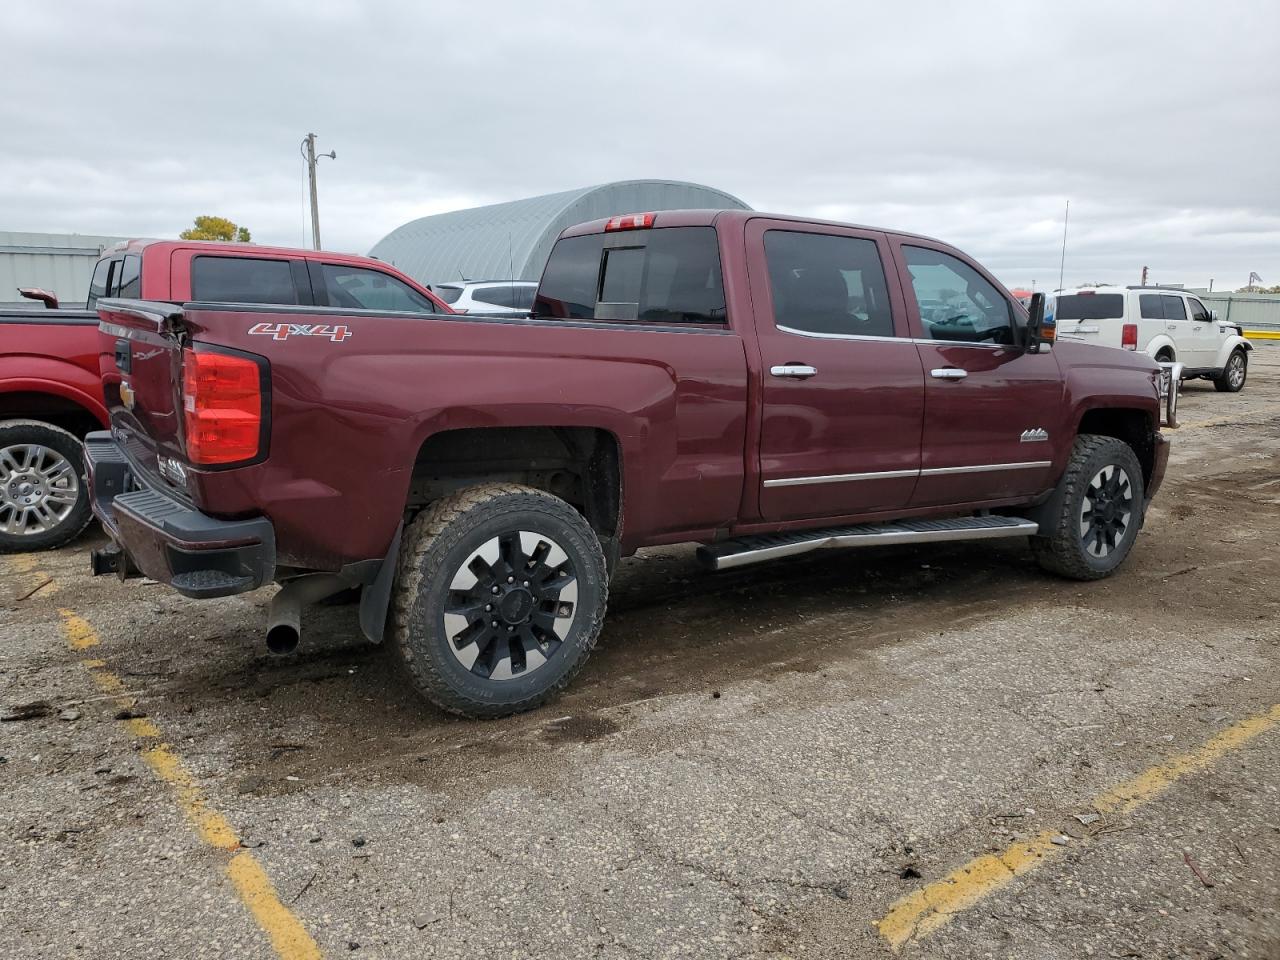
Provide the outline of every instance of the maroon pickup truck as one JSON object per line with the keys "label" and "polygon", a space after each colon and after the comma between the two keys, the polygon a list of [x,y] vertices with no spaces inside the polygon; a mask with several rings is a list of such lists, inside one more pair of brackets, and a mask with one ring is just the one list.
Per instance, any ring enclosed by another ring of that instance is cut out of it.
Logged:
{"label": "maroon pickup truck", "polygon": [[88,491],[83,481],[81,437],[109,425],[100,379],[97,301],[102,298],[144,298],[164,301],[245,302],[451,312],[439,299],[391,267],[368,258],[317,251],[197,241],[134,241],[117,245],[96,263],[85,309],[58,309],[57,297],[40,290],[22,291],[24,296],[44,300],[50,309],[0,310],[0,552],[45,549],[60,546],[80,534],[91,518]]}
{"label": "maroon pickup truck", "polygon": [[539,705],[567,685],[597,641],[613,562],[644,546],[695,541],[713,569],[830,547],[1026,536],[1044,568],[1082,581],[1109,575],[1129,552],[1164,473],[1176,386],[1154,361],[1132,352],[1053,340],[1038,296],[1029,314],[978,264],[944,243],[908,234],[739,211],[680,211],[617,217],[569,228],[554,246],[530,317],[484,318],[337,307],[108,300],[100,303],[102,375],[113,428],[86,441],[95,510],[116,543],[95,555],[95,572],[144,573],[192,597],[219,597],[277,582],[265,639],[275,653],[295,648],[303,604],[354,586],[361,588],[360,625],[370,641],[389,640],[418,689],[445,710],[494,717]]}

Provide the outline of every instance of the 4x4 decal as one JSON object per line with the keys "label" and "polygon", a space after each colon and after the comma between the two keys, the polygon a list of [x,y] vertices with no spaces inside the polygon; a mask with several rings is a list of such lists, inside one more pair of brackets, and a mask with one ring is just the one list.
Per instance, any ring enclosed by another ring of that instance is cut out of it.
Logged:
{"label": "4x4 decal", "polygon": [[352,335],[352,331],[345,325],[279,323],[263,322],[255,324],[248,330],[248,334],[270,336],[277,340],[284,340],[291,336],[312,336],[325,337],[336,343],[341,343]]}

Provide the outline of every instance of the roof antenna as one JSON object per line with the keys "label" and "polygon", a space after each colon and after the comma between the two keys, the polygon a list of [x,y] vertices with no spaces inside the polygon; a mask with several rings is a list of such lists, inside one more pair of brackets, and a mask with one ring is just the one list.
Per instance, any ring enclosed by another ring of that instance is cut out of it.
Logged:
{"label": "roof antenna", "polygon": [[1067,231],[1069,216],[1069,201],[1067,199],[1064,216],[1064,227],[1062,251],[1060,265],[1060,271],[1059,290],[1063,290],[1063,280],[1065,265],[1065,257],[1067,241]]}
{"label": "roof antenna", "polygon": [[515,295],[513,256],[513,248],[512,235],[509,231],[508,237],[509,243],[509,281],[510,293],[512,298],[511,302],[513,307],[517,307]]}

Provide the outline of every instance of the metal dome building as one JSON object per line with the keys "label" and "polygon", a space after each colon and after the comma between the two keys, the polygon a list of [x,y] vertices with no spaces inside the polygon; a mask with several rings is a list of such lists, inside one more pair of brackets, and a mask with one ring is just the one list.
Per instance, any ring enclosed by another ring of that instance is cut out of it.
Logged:
{"label": "metal dome building", "polygon": [[392,231],[371,249],[370,255],[391,264],[424,284],[463,279],[480,280],[509,279],[538,280],[558,235],[566,226],[619,214],[689,208],[750,209],[744,202],[726,192],[693,183],[657,180],[633,180],[612,183],[424,217],[409,222]]}

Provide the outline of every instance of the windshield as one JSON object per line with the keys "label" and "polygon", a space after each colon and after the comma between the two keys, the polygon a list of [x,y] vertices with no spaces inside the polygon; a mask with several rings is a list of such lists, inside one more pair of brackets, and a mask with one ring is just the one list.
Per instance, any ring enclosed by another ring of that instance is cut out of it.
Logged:
{"label": "windshield", "polygon": [[1057,297],[1055,313],[1057,321],[1070,320],[1093,320],[1123,318],[1123,294],[1076,294]]}

